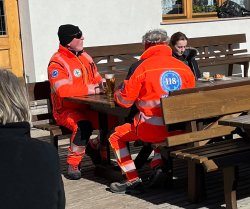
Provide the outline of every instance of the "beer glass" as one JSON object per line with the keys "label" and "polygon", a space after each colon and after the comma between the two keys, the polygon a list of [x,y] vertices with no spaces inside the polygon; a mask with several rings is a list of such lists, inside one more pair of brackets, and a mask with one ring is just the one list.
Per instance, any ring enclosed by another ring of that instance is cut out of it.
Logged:
{"label": "beer glass", "polygon": [[114,93],[115,83],[115,79],[114,74],[105,74],[106,84],[106,95],[110,97],[112,97],[112,96]]}

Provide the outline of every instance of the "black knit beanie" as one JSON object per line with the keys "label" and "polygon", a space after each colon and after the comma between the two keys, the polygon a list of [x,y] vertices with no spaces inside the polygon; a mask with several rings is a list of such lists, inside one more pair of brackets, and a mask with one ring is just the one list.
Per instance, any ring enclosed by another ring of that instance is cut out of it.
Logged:
{"label": "black knit beanie", "polygon": [[61,25],[58,30],[58,34],[59,40],[61,45],[65,46],[69,43],[74,39],[74,35],[80,32],[81,32],[81,31],[78,26],[76,26],[69,24],[64,24],[66,25]]}

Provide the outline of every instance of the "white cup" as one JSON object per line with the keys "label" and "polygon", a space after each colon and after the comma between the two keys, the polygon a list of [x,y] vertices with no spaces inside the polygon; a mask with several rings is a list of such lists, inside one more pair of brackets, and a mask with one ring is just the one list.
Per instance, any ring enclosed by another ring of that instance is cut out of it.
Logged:
{"label": "white cup", "polygon": [[205,79],[209,79],[210,77],[210,72],[203,72],[203,78]]}

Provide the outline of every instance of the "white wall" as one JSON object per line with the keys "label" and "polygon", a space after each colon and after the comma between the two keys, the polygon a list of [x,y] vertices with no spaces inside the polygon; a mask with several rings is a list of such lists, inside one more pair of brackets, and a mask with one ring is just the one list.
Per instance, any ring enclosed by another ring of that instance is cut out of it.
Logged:
{"label": "white wall", "polygon": [[30,54],[33,54],[34,72],[30,69],[25,72],[33,81],[42,81],[47,79],[47,67],[49,60],[53,53],[57,50],[58,46],[57,30],[60,25],[69,23],[77,25],[81,28],[85,37],[85,46],[93,46],[140,42],[143,34],[148,30],[154,28],[162,28],[167,30],[170,35],[177,31],[181,31],[187,34],[188,37],[219,35],[239,33],[247,33],[248,47],[250,52],[250,31],[249,27],[250,19],[223,21],[196,23],[169,24],[167,25],[161,24],[161,0],[107,0],[103,1],[99,0],[57,0],[51,1],[47,0],[37,1],[33,1],[23,0],[29,3],[29,7],[23,6],[19,2],[20,15],[29,13],[30,19],[30,26],[24,18],[21,22],[24,57],[28,62],[31,58]]}

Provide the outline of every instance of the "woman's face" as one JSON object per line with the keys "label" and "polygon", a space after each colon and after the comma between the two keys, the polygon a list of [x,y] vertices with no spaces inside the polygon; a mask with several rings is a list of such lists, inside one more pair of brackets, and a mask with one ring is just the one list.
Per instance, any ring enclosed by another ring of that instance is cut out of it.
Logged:
{"label": "woman's face", "polygon": [[175,43],[177,44],[175,44],[173,49],[174,53],[180,56],[183,54],[186,48],[187,44],[187,40],[180,40]]}

